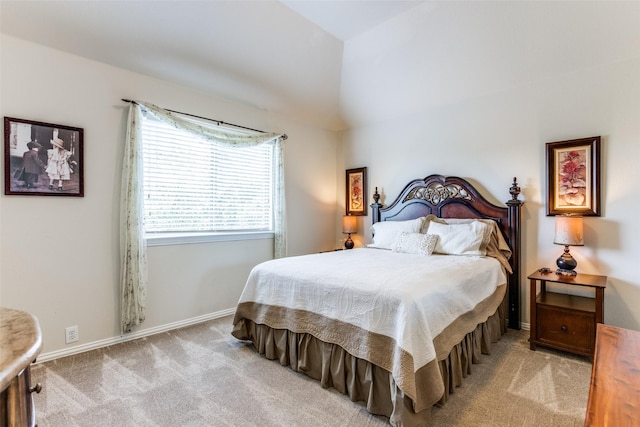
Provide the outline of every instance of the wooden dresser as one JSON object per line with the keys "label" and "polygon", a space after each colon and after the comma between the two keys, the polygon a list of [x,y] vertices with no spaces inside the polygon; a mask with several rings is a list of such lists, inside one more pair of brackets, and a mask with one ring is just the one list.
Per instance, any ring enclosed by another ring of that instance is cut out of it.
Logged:
{"label": "wooden dresser", "polygon": [[587,409],[585,420],[585,426],[594,427],[609,427],[640,426],[640,332],[630,330],[602,324],[598,324],[595,350]]}
{"label": "wooden dresser", "polygon": [[32,392],[39,392],[41,388],[40,383],[33,387],[30,383],[30,366],[35,360],[42,348],[42,338],[40,329],[37,319],[30,314],[22,311],[0,307],[0,426],[14,427],[35,426],[35,413]]}

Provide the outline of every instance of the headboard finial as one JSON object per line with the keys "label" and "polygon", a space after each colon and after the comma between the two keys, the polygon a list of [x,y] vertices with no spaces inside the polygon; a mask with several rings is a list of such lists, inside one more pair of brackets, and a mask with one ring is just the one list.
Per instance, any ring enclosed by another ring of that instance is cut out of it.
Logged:
{"label": "headboard finial", "polygon": [[518,197],[521,191],[521,190],[517,183],[517,179],[515,176],[513,179],[513,183],[509,191],[512,197],[512,201],[518,200]]}
{"label": "headboard finial", "polygon": [[376,204],[379,203],[380,196],[378,192],[378,188],[376,187],[375,186],[375,191],[373,197],[374,201]]}

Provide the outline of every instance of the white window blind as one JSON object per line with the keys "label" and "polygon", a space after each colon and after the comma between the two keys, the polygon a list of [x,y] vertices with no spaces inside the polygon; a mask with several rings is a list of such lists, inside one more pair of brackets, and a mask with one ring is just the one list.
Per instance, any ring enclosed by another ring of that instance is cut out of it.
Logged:
{"label": "white window blind", "polygon": [[142,123],[144,191],[144,225],[147,233],[181,233],[273,231],[274,145],[267,143],[250,147],[228,146],[208,141],[195,134],[175,128],[152,118],[143,118]]}

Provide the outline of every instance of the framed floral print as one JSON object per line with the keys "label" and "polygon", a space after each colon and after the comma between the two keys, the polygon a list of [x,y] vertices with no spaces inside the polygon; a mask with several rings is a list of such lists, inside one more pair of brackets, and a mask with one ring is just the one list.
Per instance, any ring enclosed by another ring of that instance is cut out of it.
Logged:
{"label": "framed floral print", "polygon": [[366,181],[367,167],[351,169],[346,170],[346,214],[351,215],[362,216],[367,215],[367,208]]}
{"label": "framed floral print", "polygon": [[8,117],[4,117],[5,183],[5,195],[69,196],[78,197],[84,197],[83,162],[83,129],[79,128]]}
{"label": "framed floral print", "polygon": [[600,193],[600,154],[601,136],[548,143],[546,145],[546,159],[548,188],[547,207],[547,215],[577,214],[585,216],[601,216]]}

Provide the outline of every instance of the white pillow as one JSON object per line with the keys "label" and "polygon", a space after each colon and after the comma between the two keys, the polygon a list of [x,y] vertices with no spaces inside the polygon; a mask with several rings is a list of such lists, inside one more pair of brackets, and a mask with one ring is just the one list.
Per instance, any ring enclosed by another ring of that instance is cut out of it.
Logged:
{"label": "white pillow", "polygon": [[413,233],[401,232],[398,237],[392,249],[393,252],[426,255],[430,255],[434,252],[438,236],[431,234]]}
{"label": "white pillow", "polygon": [[435,253],[451,255],[462,255],[485,256],[488,238],[491,236],[491,229],[489,225],[479,221],[473,221],[468,223],[450,224],[443,224],[432,221],[429,225],[428,234],[438,235],[438,239],[434,251]]}
{"label": "white pillow", "polygon": [[417,233],[422,229],[423,217],[417,219],[402,221],[389,221],[377,222],[371,226],[371,230],[374,235],[372,243],[368,245],[368,247],[385,249],[392,249],[398,237],[401,232]]}

